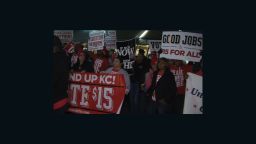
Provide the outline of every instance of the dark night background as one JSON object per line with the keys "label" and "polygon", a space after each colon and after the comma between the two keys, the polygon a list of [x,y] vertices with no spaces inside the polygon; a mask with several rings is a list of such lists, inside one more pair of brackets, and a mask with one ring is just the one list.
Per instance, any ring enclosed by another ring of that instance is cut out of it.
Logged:
{"label": "dark night background", "polygon": [[[254,57],[250,47],[244,45],[252,38],[239,33],[250,30],[249,26],[253,25],[252,5],[246,6],[237,2],[223,2],[189,1],[185,2],[171,1],[146,1],[142,2],[136,1],[101,1],[93,1],[80,3],[73,1],[63,1],[46,3],[37,1],[19,1],[2,4],[1,12],[1,51],[1,68],[2,78],[1,93],[1,128],[2,132],[1,139],[10,143],[22,141],[32,143],[70,142],[74,143],[78,140],[83,143],[94,142],[108,143],[117,140],[121,143],[126,142],[133,143],[143,139],[143,143],[149,141],[155,143],[161,143],[184,142],[189,143],[207,140],[216,143],[221,139],[222,142],[228,142],[237,138],[236,142],[246,142],[251,134],[242,137],[239,132],[247,132],[246,128],[251,130],[256,126],[249,123],[255,121],[249,110],[253,110],[254,100],[249,100],[252,95],[249,90],[255,89],[252,84],[247,83],[248,80],[253,82],[255,73],[249,59]],[[57,115],[52,112],[51,101],[52,87],[52,33],[54,29],[73,29],[77,30],[102,29],[131,30],[177,30],[202,32],[204,36],[204,78],[203,82],[204,92],[204,115],[163,115],[159,116],[139,115],[103,115],[88,115],[84,116],[76,115]],[[242,49],[248,52],[243,54]],[[241,40],[245,44],[240,44]]]}

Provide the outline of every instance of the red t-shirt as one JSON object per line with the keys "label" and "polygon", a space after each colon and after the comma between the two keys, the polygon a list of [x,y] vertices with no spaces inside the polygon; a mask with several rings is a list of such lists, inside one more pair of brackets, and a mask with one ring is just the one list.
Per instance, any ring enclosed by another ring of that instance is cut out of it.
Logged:
{"label": "red t-shirt", "polygon": [[184,95],[185,93],[185,80],[184,82],[185,75],[187,72],[191,72],[192,70],[192,65],[185,65],[177,67],[177,66],[172,65],[170,68],[172,73],[174,74],[172,75],[174,75],[177,88],[177,93],[181,95]]}

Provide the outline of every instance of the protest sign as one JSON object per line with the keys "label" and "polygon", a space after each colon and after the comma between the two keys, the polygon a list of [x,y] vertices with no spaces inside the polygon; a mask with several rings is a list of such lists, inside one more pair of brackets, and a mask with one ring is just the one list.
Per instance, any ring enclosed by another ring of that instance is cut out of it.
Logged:
{"label": "protest sign", "polygon": [[164,31],[162,35],[162,51],[163,51],[160,55],[160,57],[164,57],[169,59],[186,60],[195,62],[199,62],[201,59],[200,51],[204,50],[203,49],[203,35],[199,33],[184,32],[170,31]]}
{"label": "protest sign", "polygon": [[203,114],[203,103],[202,101],[203,97],[202,80],[202,76],[197,75],[192,73],[186,73],[188,74],[188,78],[186,84],[186,89],[184,105],[183,113],[186,114]]}
{"label": "protest sign", "polygon": [[107,30],[105,34],[105,45],[107,50],[114,49],[116,49],[116,44],[117,40],[116,35],[116,31],[114,30]]}
{"label": "protest sign", "polygon": [[71,42],[73,39],[73,30],[54,30],[54,35],[58,36],[61,41],[63,44],[66,43]]}
{"label": "protest sign", "polygon": [[161,48],[161,42],[163,41],[159,40],[149,40],[147,41],[149,45],[149,49],[151,52],[155,52],[153,51],[158,52]]}
{"label": "protest sign", "polygon": [[125,93],[125,81],[123,75],[119,74],[96,73],[89,73],[83,72],[79,73],[70,73],[70,84],[68,92],[69,96],[69,101],[71,108],[68,110],[71,112],[84,114],[87,113],[93,114],[100,113],[118,113],[120,112]]}
{"label": "protest sign", "polygon": [[88,51],[98,50],[102,50],[104,46],[104,35],[105,31],[101,30],[102,31],[96,30],[91,31],[89,32],[88,47]]}

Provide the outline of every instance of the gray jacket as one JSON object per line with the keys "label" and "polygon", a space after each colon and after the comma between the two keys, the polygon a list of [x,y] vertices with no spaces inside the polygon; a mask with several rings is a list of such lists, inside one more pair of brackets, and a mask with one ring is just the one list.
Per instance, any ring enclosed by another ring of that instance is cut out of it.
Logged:
{"label": "gray jacket", "polygon": [[[130,90],[130,81],[129,74],[123,69],[121,69],[117,72],[124,75],[126,86],[127,91],[126,93],[127,95]],[[107,73],[111,73],[113,68],[114,67],[112,67],[108,68],[105,72]]]}

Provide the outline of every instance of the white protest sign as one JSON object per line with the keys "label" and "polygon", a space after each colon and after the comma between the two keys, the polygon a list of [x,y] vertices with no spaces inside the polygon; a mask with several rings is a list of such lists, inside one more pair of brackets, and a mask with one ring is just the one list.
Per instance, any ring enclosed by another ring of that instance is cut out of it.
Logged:
{"label": "white protest sign", "polygon": [[174,31],[164,31],[162,35],[162,51],[163,51],[160,56],[160,57],[164,57],[169,59],[186,60],[190,61],[199,62],[201,59],[200,51],[204,50],[203,49],[203,35],[199,33],[184,32]]}
{"label": "white protest sign", "polygon": [[116,44],[117,40],[116,35],[116,31],[114,30],[107,30],[105,36],[105,43],[106,49],[109,49],[107,50],[112,49],[116,49]]}
{"label": "white protest sign", "polygon": [[188,78],[186,84],[186,89],[184,105],[183,114],[203,114],[203,103],[202,101],[203,97],[202,80],[202,76],[197,75],[192,73],[186,73],[188,74]]}
{"label": "white protest sign", "polygon": [[71,42],[73,39],[73,30],[54,30],[54,35],[58,36],[63,44],[66,43]]}
{"label": "white protest sign", "polygon": [[104,45],[104,35],[105,31],[101,30],[94,30],[90,32],[89,33],[88,46],[88,50],[91,51],[95,50],[99,50],[103,49]]}
{"label": "white protest sign", "polygon": [[158,52],[161,48],[161,40],[148,40],[147,43],[148,41],[150,51],[153,52],[153,51]]}

